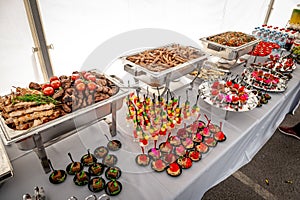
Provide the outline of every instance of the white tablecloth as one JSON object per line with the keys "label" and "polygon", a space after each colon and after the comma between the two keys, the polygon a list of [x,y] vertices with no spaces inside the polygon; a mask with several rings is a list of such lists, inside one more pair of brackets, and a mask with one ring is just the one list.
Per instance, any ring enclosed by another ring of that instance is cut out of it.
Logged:
{"label": "white tablecloth", "polygon": [[[204,113],[211,117],[214,123],[223,122],[223,130],[227,137],[226,141],[218,144],[215,148],[211,149],[208,154],[204,155],[201,161],[194,163],[190,169],[183,171],[182,175],[176,178],[168,176],[165,172],[159,173],[154,172],[148,167],[145,168],[137,166],[134,161],[135,156],[141,152],[139,146],[133,142],[130,129],[124,122],[125,105],[117,114],[118,128],[120,133],[115,137],[123,142],[122,149],[114,154],[118,156],[119,160],[117,164],[123,171],[122,175],[119,180],[123,186],[123,191],[117,196],[110,199],[141,199],[146,200],[159,199],[163,200],[184,199],[192,199],[199,200],[207,190],[228,177],[244,165],[247,164],[270,138],[287,113],[291,112],[300,100],[300,71],[298,67],[293,73],[294,78],[289,81],[287,90],[283,93],[275,94],[271,94],[272,98],[269,103],[251,111],[241,113],[231,112],[228,115],[228,119],[224,120],[224,112],[212,107],[204,102],[200,100],[200,104],[202,116],[201,119],[206,120],[203,116]],[[0,199],[21,199],[23,194],[28,193],[32,193],[35,186],[43,186],[46,192],[47,199],[54,200],[64,200],[73,195],[79,199],[83,199],[91,193],[86,186],[82,187],[76,186],[72,181],[73,176],[68,176],[66,182],[55,186],[48,181],[49,174],[45,174],[35,153],[30,151],[26,152],[20,151],[13,145],[6,148],[13,165],[14,171],[14,177],[0,187]],[[70,161],[66,154],[71,151],[74,160],[77,160],[89,150],[93,151],[96,147],[108,144],[104,134],[108,134],[108,126],[101,121],[53,145],[46,148],[47,153],[53,164],[55,169],[64,169]],[[193,104],[194,97],[190,100]],[[100,196],[104,191],[96,195]]]}

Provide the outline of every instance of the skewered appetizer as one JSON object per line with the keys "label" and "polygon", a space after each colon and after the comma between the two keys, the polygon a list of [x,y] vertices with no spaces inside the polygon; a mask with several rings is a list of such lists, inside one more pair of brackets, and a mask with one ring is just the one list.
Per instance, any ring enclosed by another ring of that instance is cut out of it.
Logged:
{"label": "skewered appetizer", "polygon": [[179,156],[182,156],[186,154],[186,148],[182,145],[177,146],[179,147],[175,147],[175,154]]}
{"label": "skewered appetizer", "polygon": [[217,140],[214,139],[214,137],[207,137],[204,139],[204,143],[208,146],[211,147],[215,147],[217,144]]}
{"label": "skewered appetizer", "polygon": [[190,149],[194,148],[194,143],[192,139],[190,138],[184,138],[186,139],[182,139],[182,144],[185,148],[186,149]]}
{"label": "skewered appetizer", "polygon": [[118,140],[112,140],[108,142],[107,147],[108,149],[112,151],[116,151],[120,149],[122,145],[120,141]]}
{"label": "skewered appetizer", "polygon": [[159,172],[161,172],[165,170],[166,166],[165,162],[163,160],[159,159],[151,162],[151,167],[154,171]]}
{"label": "skewered appetizer", "polygon": [[107,166],[111,166],[110,167],[115,165],[116,164],[118,160],[116,156],[111,154],[107,154],[109,155],[106,155],[103,159],[102,163]]}
{"label": "skewered appetizer", "polygon": [[173,150],[173,146],[169,143],[171,142],[165,141],[167,142],[164,142],[159,145],[159,150],[160,148],[161,153],[169,153]]}
{"label": "skewered appetizer", "polygon": [[121,192],[122,188],[122,184],[119,181],[113,180],[111,181],[110,181],[106,184],[105,191],[108,195],[112,196],[116,196],[117,195]]}
{"label": "skewered appetizer", "polygon": [[66,172],[63,170],[55,170],[50,174],[49,179],[49,181],[54,184],[58,184],[64,182],[67,176]]}
{"label": "skewered appetizer", "polygon": [[81,186],[85,185],[89,183],[90,175],[88,172],[82,171],[77,173],[76,173],[73,179],[74,183],[79,186]]}
{"label": "skewered appetizer", "polygon": [[201,153],[200,152],[196,150],[193,150],[189,152],[188,155],[191,160],[195,162],[199,161],[201,158]]}
{"label": "skewered appetizer", "polygon": [[185,157],[181,157],[177,159],[177,163],[183,168],[181,169],[187,169],[191,167],[192,165],[192,161],[190,157],[184,156]]}
{"label": "skewered appetizer", "polygon": [[73,175],[79,172],[83,169],[83,165],[79,162],[73,162],[71,163],[67,166],[66,170],[68,174]]}
{"label": "skewered appetizer", "polygon": [[81,159],[81,163],[85,166],[90,166],[97,162],[97,161],[96,157],[92,154],[91,155],[88,149],[88,153],[82,156]]}
{"label": "skewered appetizer", "polygon": [[177,136],[171,136],[169,139],[170,144],[174,146],[179,146],[181,143],[181,141],[179,137]]}
{"label": "skewered appetizer", "polygon": [[105,187],[105,180],[101,177],[96,177],[92,178],[89,182],[89,183],[88,187],[91,192],[98,192],[102,191]]}
{"label": "skewered appetizer", "polygon": [[149,157],[153,160],[156,160],[160,158],[161,157],[161,153],[159,149],[155,148],[151,148],[148,152]]}
{"label": "skewered appetizer", "polygon": [[107,147],[101,146],[97,148],[94,150],[94,155],[98,158],[103,158],[107,155],[109,151],[108,151]]}
{"label": "skewered appetizer", "polygon": [[98,176],[102,174],[104,170],[105,166],[103,164],[99,163],[94,163],[93,165],[89,166],[88,173],[89,171],[90,175],[94,176]]}
{"label": "skewered appetizer", "polygon": [[168,153],[170,154],[165,154],[162,158],[162,159],[165,163],[169,164],[176,161],[177,157],[174,153]]}
{"label": "skewered appetizer", "polygon": [[110,167],[106,170],[105,175],[106,178],[110,180],[114,180],[118,179],[121,175],[121,171],[120,168],[115,166],[116,167]]}
{"label": "skewered appetizer", "polygon": [[195,149],[201,153],[207,153],[209,149],[209,148],[205,143],[201,142],[200,144],[195,146]]}
{"label": "skewered appetizer", "polygon": [[166,170],[167,174],[173,177],[177,177],[177,176],[181,175],[182,171],[182,169],[178,163],[174,162],[170,164],[169,165]]}
{"label": "skewered appetizer", "polygon": [[148,166],[150,162],[150,157],[148,155],[144,154],[140,154],[136,156],[136,160],[135,158],[137,164],[141,166]]}

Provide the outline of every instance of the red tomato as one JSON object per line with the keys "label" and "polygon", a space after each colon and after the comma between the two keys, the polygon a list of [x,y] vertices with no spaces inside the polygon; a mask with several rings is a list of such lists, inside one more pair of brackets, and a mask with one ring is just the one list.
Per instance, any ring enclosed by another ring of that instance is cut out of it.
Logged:
{"label": "red tomato", "polygon": [[53,81],[58,80],[60,79],[56,76],[52,76],[50,79],[50,83]]}
{"label": "red tomato", "polygon": [[50,83],[53,88],[53,89],[57,89],[61,86],[61,82],[59,80],[55,80]]}
{"label": "red tomato", "polygon": [[83,77],[87,80],[88,80],[88,76],[90,76],[92,74],[88,72],[84,74]]}
{"label": "red tomato", "polygon": [[76,80],[75,81],[75,85],[77,85],[84,82],[83,81],[82,79],[78,79]]}
{"label": "red tomato", "polygon": [[44,95],[49,96],[53,95],[54,93],[54,89],[51,87],[47,87],[43,89],[43,91]]}
{"label": "red tomato", "polygon": [[80,78],[80,75],[76,73],[72,74],[72,77],[71,77],[73,81],[74,81]]}
{"label": "red tomato", "polygon": [[93,82],[89,82],[87,85],[89,90],[92,91],[96,89],[97,87],[97,85]]}
{"label": "red tomato", "polygon": [[94,75],[90,74],[91,75],[87,76],[87,80],[90,80],[94,82],[96,81],[96,77]]}
{"label": "red tomato", "polygon": [[[84,91],[86,87],[84,83],[82,82],[76,85],[76,89],[79,91]],[[79,79],[78,78],[78,80],[79,80]]]}
{"label": "red tomato", "polygon": [[50,83],[46,83],[42,85],[42,90],[43,90],[47,87],[51,87],[51,84]]}

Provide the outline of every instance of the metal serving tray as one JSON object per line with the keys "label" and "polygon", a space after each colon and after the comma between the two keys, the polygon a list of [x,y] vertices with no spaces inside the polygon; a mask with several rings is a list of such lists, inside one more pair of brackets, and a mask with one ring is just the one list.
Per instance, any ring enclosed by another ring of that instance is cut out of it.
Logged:
{"label": "metal serving tray", "polygon": [[0,134],[5,145],[8,145],[12,143],[17,143],[19,149],[23,150],[27,150],[35,148],[36,146],[33,136],[37,134],[41,135],[42,142],[45,143],[71,131],[73,131],[88,124],[90,124],[112,113],[112,108],[114,105],[117,111],[122,107],[124,97],[128,95],[129,91],[121,88],[123,85],[113,76],[106,76],[106,78],[112,81],[118,88],[117,93],[105,100],[101,101],[58,118],[33,128],[27,130],[17,131],[9,128],[5,123],[3,117],[0,117]]}
{"label": "metal serving tray", "polygon": [[0,141],[0,173],[0,184],[13,176],[13,170],[9,159],[5,149],[3,145],[2,141]]}
{"label": "metal serving tray", "polygon": [[[182,64],[166,69],[162,71],[158,72],[151,71],[145,68],[126,59],[126,58],[130,56],[136,55],[140,52],[125,56],[124,56],[120,58],[123,62],[125,71],[131,74],[137,79],[149,85],[154,87],[158,87],[163,85],[172,80],[177,79],[197,69],[197,65],[202,65],[202,64],[206,59],[207,61],[207,55],[201,50],[197,48],[190,46],[184,46],[180,45],[182,47],[187,47],[199,52],[199,57],[188,61]],[[168,45],[154,48],[150,49],[144,49],[147,50],[152,50],[160,48],[169,47],[173,45],[177,45],[179,44],[170,44]]]}
{"label": "metal serving tray", "polygon": [[[228,60],[232,60],[237,59],[243,55],[244,55],[252,51],[257,44],[258,44],[260,40],[258,39],[237,47],[232,47],[219,44],[208,40],[210,38],[221,34],[217,34],[215,35],[207,37],[201,38],[200,39],[201,43],[202,41],[203,49],[204,51],[210,53],[215,56],[223,58]],[[226,33],[228,32],[223,32]]]}

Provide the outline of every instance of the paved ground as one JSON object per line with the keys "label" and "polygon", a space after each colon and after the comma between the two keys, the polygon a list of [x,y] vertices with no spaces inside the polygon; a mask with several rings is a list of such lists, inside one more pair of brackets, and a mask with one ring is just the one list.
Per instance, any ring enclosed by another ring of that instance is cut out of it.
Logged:
{"label": "paved ground", "polygon": [[[202,200],[231,199],[252,200],[270,199],[287,200],[300,200],[300,140],[284,135],[277,130],[272,137],[253,159],[250,163],[243,167],[227,179],[205,193]],[[294,116],[288,114],[282,124],[289,126],[296,124],[300,119],[300,109],[299,107]]]}

